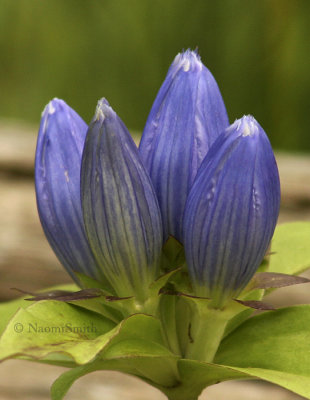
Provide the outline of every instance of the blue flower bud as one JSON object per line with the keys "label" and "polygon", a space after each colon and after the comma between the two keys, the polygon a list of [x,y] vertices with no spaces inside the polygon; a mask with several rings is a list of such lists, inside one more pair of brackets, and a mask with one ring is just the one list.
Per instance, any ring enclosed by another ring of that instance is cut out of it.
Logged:
{"label": "blue flower bud", "polygon": [[49,242],[59,259],[74,279],[76,278],[72,271],[81,272],[97,279],[101,276],[93,257],[85,233],[80,200],[80,168],[83,148],[87,130],[87,124],[62,100],[54,99],[48,104],[43,112],[38,136],[35,163],[35,185],[38,210],[42,226]]}
{"label": "blue flower bud", "polygon": [[163,242],[161,216],[155,193],[150,178],[143,165],[137,148],[124,124],[109,105],[107,101],[103,99],[98,104],[94,118],[89,128],[84,148],[81,173],[82,203],[84,219],[87,235],[96,260],[101,267],[105,276],[120,297],[134,295],[141,299],[145,298],[144,292],[148,285],[158,277],[161,249]]}
{"label": "blue flower bud", "polygon": [[184,238],[187,263],[195,294],[199,296],[212,298],[215,306],[220,307],[228,300],[237,296],[250,280],[260,264],[266,252],[274,231],[279,211],[280,199],[280,188],[278,170],[270,143],[264,131],[252,116],[245,116],[230,126],[214,143],[201,165],[189,195],[184,214]]}
{"label": "blue flower bud", "polygon": [[197,53],[188,50],[185,52],[177,55],[168,72],[166,79],[161,87],[150,112],[142,137],[139,149],[144,163],[152,179],[158,198],[163,220],[165,239],[170,233],[182,242],[182,217],[187,197],[199,167],[209,148],[218,136],[229,124],[225,107],[217,84],[211,73],[202,63]]}

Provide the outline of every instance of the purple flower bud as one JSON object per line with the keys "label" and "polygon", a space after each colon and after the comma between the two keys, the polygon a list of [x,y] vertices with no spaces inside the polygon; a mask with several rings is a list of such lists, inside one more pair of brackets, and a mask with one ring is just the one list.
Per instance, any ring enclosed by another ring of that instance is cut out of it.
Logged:
{"label": "purple flower bud", "polygon": [[158,198],[163,220],[165,239],[170,233],[182,242],[182,217],[187,197],[199,167],[208,150],[218,136],[229,124],[225,107],[217,84],[209,70],[203,65],[197,53],[189,50],[177,55],[168,72],[166,79],[161,87],[153,105],[144,130],[139,149],[144,163],[152,179]]}
{"label": "purple flower bud", "polygon": [[81,272],[99,280],[100,274],[87,241],[84,227],[80,197],[80,168],[83,148],[87,130],[87,125],[63,100],[55,99],[48,104],[43,112],[38,136],[35,163],[35,178],[36,194],[38,210],[42,226],[49,242],[59,259],[73,278],[76,279],[74,271]]}
{"label": "purple flower bud", "polygon": [[252,116],[245,116],[230,126],[215,142],[202,162],[189,196],[184,214],[184,239],[187,263],[195,294],[213,299],[215,306],[221,307],[228,300],[237,296],[250,280],[260,264],[266,252],[274,231],[279,211],[280,199],[280,188],[278,170],[270,143],[264,131]]}
{"label": "purple flower bud", "polygon": [[161,249],[163,242],[161,216],[156,196],[149,176],[143,165],[137,148],[124,124],[109,105],[107,101],[103,99],[98,104],[95,116],[89,128],[84,148],[81,175],[82,201],[84,220],[88,238],[95,257],[103,272],[109,282],[119,296],[125,296],[136,295],[139,299],[144,297],[143,291],[158,277]]}

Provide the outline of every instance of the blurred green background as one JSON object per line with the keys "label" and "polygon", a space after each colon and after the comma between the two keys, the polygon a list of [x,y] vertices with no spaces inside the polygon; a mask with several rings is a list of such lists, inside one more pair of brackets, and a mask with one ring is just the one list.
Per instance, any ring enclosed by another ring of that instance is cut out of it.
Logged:
{"label": "blurred green background", "polygon": [[142,131],[146,119],[154,98],[175,55],[183,49],[198,47],[202,60],[213,73],[221,89],[231,122],[245,114],[253,114],[264,128],[277,149],[309,151],[310,145],[310,0],[30,0],[0,0],[0,117],[10,117],[38,123],[42,109],[52,97],[62,98],[70,105],[87,121],[91,120],[98,98],[105,96],[130,129]]}

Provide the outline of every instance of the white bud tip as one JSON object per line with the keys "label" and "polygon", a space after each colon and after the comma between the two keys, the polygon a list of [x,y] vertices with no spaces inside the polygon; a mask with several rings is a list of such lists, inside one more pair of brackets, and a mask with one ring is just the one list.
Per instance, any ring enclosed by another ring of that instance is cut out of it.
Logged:
{"label": "white bud tip", "polygon": [[255,119],[251,115],[245,116],[244,116],[240,119],[235,121],[233,125],[230,128],[235,129],[240,132],[240,134],[244,137],[256,135],[259,131],[258,125]]}
{"label": "white bud tip", "polygon": [[104,121],[105,118],[115,114],[114,110],[112,109],[108,102],[105,98],[103,98],[98,101],[95,113],[94,119],[97,121],[102,120],[100,121]]}
{"label": "white bud tip", "polygon": [[185,52],[177,54],[177,55],[174,60],[173,65],[179,70],[182,68],[184,72],[188,72],[191,69],[198,68],[200,71],[202,68],[202,63],[199,56],[195,51],[187,50]]}

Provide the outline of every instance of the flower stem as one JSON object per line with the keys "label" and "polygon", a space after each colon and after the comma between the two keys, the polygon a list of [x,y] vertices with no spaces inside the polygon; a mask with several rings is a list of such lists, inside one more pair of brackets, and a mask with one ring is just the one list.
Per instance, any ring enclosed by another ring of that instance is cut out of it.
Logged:
{"label": "flower stem", "polygon": [[220,309],[212,308],[210,304],[207,304],[203,301],[197,300],[192,305],[192,317],[188,332],[188,343],[186,351],[186,358],[207,362],[212,362],[217,351],[225,331],[228,322],[236,313],[240,312],[238,305],[232,303],[224,309]]}
{"label": "flower stem", "polygon": [[174,387],[176,388],[165,388],[163,391],[161,387],[160,390],[167,396],[168,400],[198,400],[198,398],[203,388],[204,387],[192,385],[187,383],[185,384],[179,384],[181,385]]}

